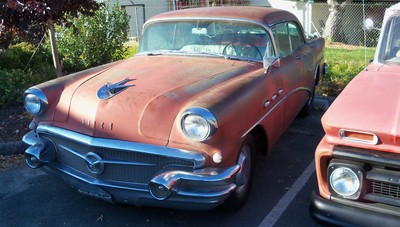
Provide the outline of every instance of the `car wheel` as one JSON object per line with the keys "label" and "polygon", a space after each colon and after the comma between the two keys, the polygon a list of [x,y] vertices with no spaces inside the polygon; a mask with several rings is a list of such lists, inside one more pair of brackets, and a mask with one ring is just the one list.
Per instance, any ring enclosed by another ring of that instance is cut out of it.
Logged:
{"label": "car wheel", "polygon": [[246,201],[250,191],[252,183],[253,175],[255,144],[254,139],[251,135],[247,136],[242,145],[240,151],[237,162],[241,167],[236,176],[236,182],[237,187],[232,193],[230,197],[224,202],[224,207],[228,209],[238,209],[244,205]]}

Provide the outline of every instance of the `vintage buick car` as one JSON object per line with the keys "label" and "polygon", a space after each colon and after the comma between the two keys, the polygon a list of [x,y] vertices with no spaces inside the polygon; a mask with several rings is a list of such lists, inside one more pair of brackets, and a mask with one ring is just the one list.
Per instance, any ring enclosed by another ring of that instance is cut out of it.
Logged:
{"label": "vintage buick car", "polygon": [[310,211],[315,219],[337,225],[354,226],[400,226],[400,220],[400,4],[397,4],[386,11],[378,45],[373,62],[350,82],[346,88],[337,98],[322,118],[322,123],[326,134],[320,143],[315,154],[317,175],[319,188],[319,195],[313,193]]}
{"label": "vintage buick car", "polygon": [[266,152],[274,143],[300,111],[307,112],[313,103],[314,90],[324,69],[323,55],[324,39],[316,39],[310,42],[305,39],[301,25],[294,15],[286,11],[257,7],[222,7],[184,10],[165,13],[154,17],[145,23],[139,51],[134,58],[97,67],[32,87],[25,92],[25,107],[35,117],[30,125],[31,130],[22,140],[31,146],[25,152],[27,164],[34,169],[43,166],[45,170],[60,176],[68,183],[82,193],[110,201],[136,205],[160,206],[187,209],[211,209],[225,202],[232,208],[239,208],[246,200],[251,184],[255,150]]}

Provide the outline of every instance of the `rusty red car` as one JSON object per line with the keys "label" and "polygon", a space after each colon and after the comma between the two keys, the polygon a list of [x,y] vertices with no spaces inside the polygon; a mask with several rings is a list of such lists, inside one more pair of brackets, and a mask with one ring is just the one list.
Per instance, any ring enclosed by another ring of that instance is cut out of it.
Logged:
{"label": "rusty red car", "polygon": [[41,167],[47,172],[56,174],[82,193],[109,201],[126,204],[170,207],[184,209],[211,209],[224,203],[231,208],[238,208],[244,204],[249,193],[256,151],[267,152],[292,121],[300,112],[307,113],[313,105],[315,87],[324,71],[324,40],[320,38],[310,41],[305,38],[302,26],[294,15],[286,11],[259,7],[219,7],[181,10],[161,14],[152,18],[145,23],[138,53],[133,58],[104,65],[37,85],[25,91],[25,107],[34,117],[29,127],[33,130],[24,136],[23,141],[31,146],[25,151],[26,163],[33,168]]}
{"label": "rusty red car", "polygon": [[386,10],[378,44],[373,62],[369,65],[352,80],[333,103],[322,118],[322,124],[326,134],[320,143],[315,154],[319,193],[313,193],[310,211],[313,217],[318,221],[326,223],[344,226],[399,226],[400,218],[400,88],[400,2]]}

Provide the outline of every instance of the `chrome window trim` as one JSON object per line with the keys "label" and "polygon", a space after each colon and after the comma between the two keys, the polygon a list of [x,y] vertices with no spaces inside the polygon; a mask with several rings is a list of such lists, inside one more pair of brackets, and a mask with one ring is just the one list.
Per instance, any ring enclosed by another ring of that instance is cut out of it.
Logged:
{"label": "chrome window trim", "polygon": [[47,125],[39,125],[35,132],[39,133],[48,134],[62,138],[74,141],[88,146],[105,148],[121,150],[128,151],[133,151],[147,154],[158,155],[167,157],[176,158],[192,161],[195,169],[204,167],[205,163],[205,157],[201,154],[186,150],[162,146],[126,141],[109,139],[92,137],[68,130],[65,129]]}
{"label": "chrome window trim", "polygon": [[[377,145],[379,141],[379,139],[377,135],[373,133],[360,131],[354,130],[341,129],[340,131],[339,129],[339,134],[340,138],[341,138],[346,141],[359,143],[371,145]],[[353,139],[345,136],[345,132],[350,132],[364,134],[373,136],[373,140],[370,142],[365,140],[357,139]]]}
{"label": "chrome window trim", "polygon": [[[208,18],[202,17],[178,17],[174,18],[163,18],[153,19],[146,22],[143,26],[142,33],[142,37],[144,33],[144,32],[148,26],[155,23],[164,22],[179,21],[177,22],[192,20],[190,21],[197,20],[218,21],[227,21],[244,22],[254,24],[256,24],[264,28],[267,32],[272,43],[274,52],[274,56],[278,57],[277,54],[277,49],[276,47],[274,37],[271,28],[267,25],[261,22],[254,20],[250,20],[234,18],[213,17],[206,17]],[[263,60],[259,60],[256,62],[263,62]]]}

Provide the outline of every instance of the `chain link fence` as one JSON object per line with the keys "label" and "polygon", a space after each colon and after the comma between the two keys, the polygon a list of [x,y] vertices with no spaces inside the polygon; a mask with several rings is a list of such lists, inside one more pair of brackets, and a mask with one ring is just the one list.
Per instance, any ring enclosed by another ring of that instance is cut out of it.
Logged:
{"label": "chain link fence", "polygon": [[[357,4],[347,4],[340,8],[338,14],[337,27],[338,29],[334,31],[342,34],[335,34],[331,37],[327,35],[325,38],[327,42],[336,42],[349,45],[375,47],[377,44],[379,36],[379,30],[375,29],[366,32],[364,37],[364,18],[371,18],[374,22],[376,28],[380,28],[382,24],[385,9],[395,4],[397,2],[384,2],[380,3],[366,3],[364,7],[361,3]],[[321,3],[316,3],[312,5],[312,30],[314,34],[323,35],[327,20],[332,9],[329,4]],[[362,15],[365,10],[365,16]]]}
{"label": "chain link fence", "polygon": [[[131,7],[127,7],[127,12],[131,17],[130,35],[136,38],[140,37],[142,27],[144,22],[152,16],[159,13],[174,10],[201,7],[224,6],[237,6],[241,5],[254,6],[263,6],[284,9],[294,13],[299,19],[305,29],[307,36],[323,36],[329,44],[331,42],[357,46],[362,46],[375,47],[377,43],[379,35],[379,30],[366,31],[365,36],[363,27],[365,18],[371,18],[375,23],[375,27],[380,28],[382,23],[385,9],[397,3],[395,2],[369,2],[364,5],[361,3],[356,3],[346,4],[336,8],[337,19],[335,22],[333,33],[330,35],[323,34],[326,27],[328,18],[333,9],[328,3],[311,3],[306,1],[270,0],[179,0],[157,1],[143,1],[145,4],[135,4],[142,1],[137,0]],[[146,10],[146,16],[143,14]]]}

